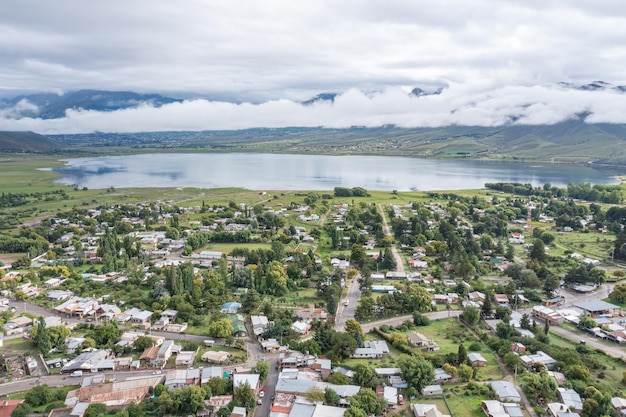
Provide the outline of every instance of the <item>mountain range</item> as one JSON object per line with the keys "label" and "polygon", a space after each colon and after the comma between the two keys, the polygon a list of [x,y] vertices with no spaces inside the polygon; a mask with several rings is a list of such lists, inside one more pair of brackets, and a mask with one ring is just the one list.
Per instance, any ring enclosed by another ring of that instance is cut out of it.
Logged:
{"label": "mountain range", "polygon": [[52,119],[64,117],[66,110],[77,109],[101,111],[112,111],[136,107],[142,105],[149,105],[157,107],[176,102],[181,102],[182,100],[164,96],[159,94],[143,94],[125,91],[78,90],[80,91],[69,92],[61,95],[53,93],[42,93],[26,95],[20,95],[0,101],[0,109],[13,109],[9,115],[14,118],[29,117],[38,117],[44,119]]}

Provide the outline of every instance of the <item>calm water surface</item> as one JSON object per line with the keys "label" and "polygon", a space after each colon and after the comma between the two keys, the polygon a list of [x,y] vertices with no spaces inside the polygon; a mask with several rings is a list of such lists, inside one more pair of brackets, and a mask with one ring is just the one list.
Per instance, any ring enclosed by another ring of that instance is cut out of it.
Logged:
{"label": "calm water surface", "polygon": [[547,183],[561,187],[565,186],[571,181],[575,183],[610,184],[619,183],[613,176],[625,174],[620,171],[559,164],[534,164],[490,161],[446,160],[377,156],[338,156],[316,155],[264,154],[255,153],[185,154],[148,154],[68,159],[66,167],[53,169],[64,175],[57,182],[95,189],[145,187],[190,187],[205,188],[240,187],[256,190],[330,190],[337,186],[344,187],[361,187],[373,190],[453,190],[482,188],[486,182],[509,182],[530,183],[537,186]]}

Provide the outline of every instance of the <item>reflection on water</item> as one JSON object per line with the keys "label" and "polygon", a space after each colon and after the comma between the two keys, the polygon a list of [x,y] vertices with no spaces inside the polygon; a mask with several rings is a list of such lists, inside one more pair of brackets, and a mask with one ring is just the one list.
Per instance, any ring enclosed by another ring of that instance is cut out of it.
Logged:
{"label": "reflection on water", "polygon": [[541,165],[493,161],[449,160],[372,156],[289,155],[283,154],[227,153],[177,154],[151,154],[70,159],[67,166],[54,170],[64,175],[58,182],[96,189],[143,187],[193,187],[202,188],[241,187],[256,190],[329,190],[337,186],[346,187],[362,187],[373,190],[453,190],[482,188],[486,182],[530,183],[537,186],[549,183],[554,186],[564,187],[570,182],[600,184],[618,183],[613,177],[624,173],[613,170],[601,170],[582,166],[551,164]]}

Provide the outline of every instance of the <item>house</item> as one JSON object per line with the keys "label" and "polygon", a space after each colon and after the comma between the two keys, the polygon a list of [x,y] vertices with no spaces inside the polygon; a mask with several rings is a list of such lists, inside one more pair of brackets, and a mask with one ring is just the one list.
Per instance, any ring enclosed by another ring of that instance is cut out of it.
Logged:
{"label": "house", "polygon": [[390,355],[390,351],[386,342],[387,341],[366,341],[363,343],[364,347],[362,348],[357,348],[351,357],[354,358],[366,358],[377,359],[386,356]]}
{"label": "house", "polygon": [[11,417],[12,414],[18,405],[24,402],[24,399],[14,399],[12,400],[4,399],[0,401],[0,417]]}
{"label": "house", "polygon": [[53,288],[58,286],[64,281],[64,277],[59,277],[55,278],[51,278],[45,281],[44,283],[44,287],[47,288]]}
{"label": "house", "polygon": [[[621,410],[626,410],[626,399],[624,399],[620,397],[612,397],[611,400],[611,404],[614,409],[619,412],[623,411]],[[622,415],[624,414],[623,412]]]}
{"label": "house", "polygon": [[581,398],[577,392],[572,389],[560,387],[557,390],[557,395],[561,402],[564,404],[570,409],[577,411],[582,411],[583,406]]}
{"label": "house", "polygon": [[232,375],[233,381],[233,386],[234,388],[242,386],[247,383],[250,387],[255,395],[256,395],[259,389],[260,379],[260,374],[250,374],[236,373]]}
{"label": "house", "polygon": [[512,344],[512,351],[520,355],[526,353],[526,349],[524,345],[522,343],[516,342]]}
{"label": "house", "polygon": [[540,319],[544,321],[548,321],[552,325],[558,325],[563,323],[564,319],[559,313],[548,307],[537,305],[533,307],[532,313],[533,317]]}
{"label": "house", "polygon": [[543,365],[547,369],[551,368],[556,362],[556,360],[548,355],[542,351],[538,351],[534,354],[528,355],[524,355],[520,356],[521,359],[524,366],[528,367],[539,364]]}
{"label": "house", "polygon": [[237,407],[233,407],[230,417],[247,417],[247,412],[245,407],[235,406]]}
{"label": "house", "polygon": [[[565,404],[561,403],[553,402],[547,404],[547,408],[548,414],[551,417],[565,417],[569,415],[570,411],[569,407]],[[579,416],[578,414],[574,413],[575,416]]]}
{"label": "house", "polygon": [[62,290],[51,290],[46,294],[46,298],[51,301],[56,302],[58,302],[69,299],[71,297],[75,295],[72,291]]}
{"label": "house", "polygon": [[501,307],[505,307],[508,308],[509,306],[509,299],[507,295],[505,294],[494,294],[494,300],[497,305]]}
{"label": "house", "polygon": [[448,415],[444,414],[439,411],[436,404],[423,404],[417,403],[412,405],[413,413],[415,417],[451,417]]}
{"label": "house", "polygon": [[518,232],[514,232],[516,233],[512,233],[511,237],[509,237],[508,242],[512,244],[524,244],[525,240],[525,239],[524,235]]}
{"label": "house", "polygon": [[97,365],[102,361],[109,358],[112,354],[110,350],[98,349],[91,351],[82,353],[72,360],[66,363],[60,372],[64,374],[76,371],[91,372],[95,370]]}
{"label": "house", "polygon": [[90,314],[94,314],[99,304],[99,303],[95,298],[91,297],[87,297],[83,298],[75,296],[73,296],[67,300],[60,305],[54,308],[55,312],[69,316],[74,316],[83,317]]}
{"label": "house", "polygon": [[188,366],[193,365],[197,351],[180,351],[176,356],[175,364],[177,367],[182,366]]}
{"label": "house", "polygon": [[231,301],[232,302],[228,302],[224,303],[220,310],[222,314],[237,314],[239,310],[242,306],[241,304],[237,302]]}
{"label": "house", "polygon": [[251,315],[250,317],[253,330],[254,334],[258,337],[259,336],[266,331],[269,325],[269,322],[267,317],[263,315]]}
{"label": "house", "polygon": [[294,312],[295,316],[302,320],[307,321],[311,321],[316,319],[319,320],[326,320],[329,314],[321,308],[315,308],[314,304],[310,304],[308,308],[298,309]]}
{"label": "house", "polygon": [[428,385],[423,388],[421,392],[422,396],[438,396],[443,395],[443,390],[441,385],[437,384],[433,385]]}
{"label": "house", "polygon": [[386,274],[386,279],[389,280],[405,280],[408,278],[407,277],[406,273],[398,271],[388,271]]}
{"label": "house", "polygon": [[582,302],[574,303],[574,306],[581,309],[587,314],[593,318],[609,316],[609,317],[617,315],[620,311],[620,307],[602,300],[593,300],[595,301]]}
{"label": "house", "polygon": [[508,381],[501,380],[499,381],[493,381],[490,383],[491,389],[496,393],[496,397],[499,401],[514,402],[518,403],[521,402],[521,396],[515,387],[512,383]]}
{"label": "house", "polygon": [[201,360],[206,362],[215,363],[222,363],[228,361],[230,355],[228,352],[222,351],[207,351],[201,356]]}
{"label": "house", "polygon": [[484,357],[484,356],[479,353],[473,352],[472,352],[468,354],[468,360],[472,366],[477,367],[483,367],[487,365],[487,361]]}
{"label": "house", "polygon": [[205,400],[205,404],[212,416],[217,414],[220,408],[225,408],[233,399],[233,395],[222,395],[220,396],[212,396],[207,400]]}
{"label": "house", "polygon": [[520,406],[516,404],[512,403],[503,403],[499,401],[495,400],[486,400],[482,402],[481,407],[486,416],[491,417],[524,417],[525,415]]}
{"label": "house", "polygon": [[486,296],[484,293],[477,291],[473,291],[468,294],[468,300],[475,303],[481,303],[485,301]]}
{"label": "house", "polygon": [[410,344],[420,349],[423,349],[430,352],[439,350],[439,345],[431,339],[429,339],[421,333],[413,331],[407,335],[407,339]]}
{"label": "house", "polygon": [[301,335],[305,335],[308,334],[312,327],[310,324],[303,321],[296,321],[291,325],[291,329],[297,333]]}
{"label": "house", "polygon": [[451,382],[453,381],[454,377],[446,372],[441,368],[435,368],[434,373],[434,377],[433,382],[436,384]]}

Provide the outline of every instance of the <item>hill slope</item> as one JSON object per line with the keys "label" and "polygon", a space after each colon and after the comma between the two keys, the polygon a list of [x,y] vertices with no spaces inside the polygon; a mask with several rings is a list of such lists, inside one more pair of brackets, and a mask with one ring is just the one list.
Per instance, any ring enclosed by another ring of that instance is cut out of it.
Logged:
{"label": "hill slope", "polygon": [[0,131],[0,151],[17,152],[49,152],[60,148],[59,143],[51,138],[31,132],[14,132]]}

